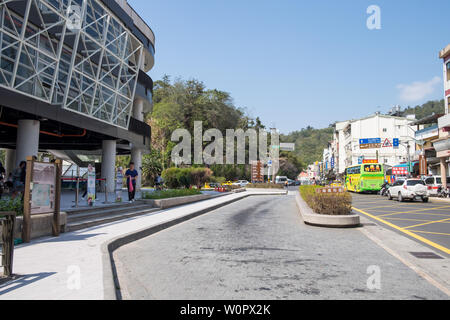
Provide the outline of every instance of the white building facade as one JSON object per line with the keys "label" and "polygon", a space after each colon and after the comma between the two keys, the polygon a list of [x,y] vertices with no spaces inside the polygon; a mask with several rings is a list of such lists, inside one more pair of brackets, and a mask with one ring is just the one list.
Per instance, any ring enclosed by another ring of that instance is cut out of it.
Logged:
{"label": "white building facade", "polygon": [[433,144],[440,162],[440,174],[442,177],[442,181],[443,185],[448,187],[450,183],[447,179],[449,175],[450,169],[450,104],[450,45],[449,45],[440,52],[440,58],[443,59],[444,67],[444,81],[445,103],[445,115],[438,119],[439,136],[438,140],[434,141]]}
{"label": "white building facade", "polygon": [[[379,163],[390,166],[394,166],[409,161],[413,161],[416,155],[415,136],[415,128],[409,125],[416,119],[413,117],[407,118],[377,114],[362,119],[338,122],[336,128],[332,145],[336,149],[333,153],[335,160],[335,166],[336,172],[340,174],[344,173],[346,168],[355,165],[361,164],[365,160],[378,160]],[[408,158],[408,149],[410,156]]]}

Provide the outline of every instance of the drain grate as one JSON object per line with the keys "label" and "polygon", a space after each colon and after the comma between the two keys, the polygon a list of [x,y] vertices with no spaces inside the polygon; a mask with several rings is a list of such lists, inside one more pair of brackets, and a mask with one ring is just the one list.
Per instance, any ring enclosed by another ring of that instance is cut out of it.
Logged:
{"label": "drain grate", "polygon": [[444,258],[432,252],[410,252],[413,256],[419,259],[444,259]]}

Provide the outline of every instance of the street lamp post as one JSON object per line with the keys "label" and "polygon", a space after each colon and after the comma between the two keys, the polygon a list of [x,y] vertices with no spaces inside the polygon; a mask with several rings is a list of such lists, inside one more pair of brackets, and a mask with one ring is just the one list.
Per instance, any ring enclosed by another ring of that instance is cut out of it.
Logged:
{"label": "street lamp post", "polygon": [[408,178],[412,177],[411,176],[411,158],[410,151],[411,147],[408,140],[408,143],[399,142],[399,144],[405,147],[406,147],[407,151],[407,155],[408,169]]}

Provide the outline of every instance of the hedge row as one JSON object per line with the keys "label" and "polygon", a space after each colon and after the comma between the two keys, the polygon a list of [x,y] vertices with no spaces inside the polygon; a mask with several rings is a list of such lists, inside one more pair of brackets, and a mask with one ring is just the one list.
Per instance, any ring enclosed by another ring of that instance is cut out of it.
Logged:
{"label": "hedge row", "polygon": [[205,183],[209,181],[212,176],[213,172],[207,168],[170,168],[162,171],[162,177],[166,186],[172,189],[185,188],[189,188],[193,185],[200,189]]}
{"label": "hedge row", "polygon": [[178,189],[174,190],[165,190],[157,191],[150,193],[148,192],[143,194],[143,199],[154,200],[165,199],[179,197],[198,195],[202,194],[199,190],[195,189]]}
{"label": "hedge row", "polygon": [[352,209],[352,198],[349,192],[341,193],[317,193],[316,189],[323,187],[318,186],[300,186],[300,193],[302,197],[312,210],[318,214],[331,215],[347,215],[351,213]]}
{"label": "hedge row", "polygon": [[279,184],[267,183],[257,183],[253,184],[249,184],[245,187],[247,188],[251,188],[266,189],[284,189],[284,186]]}
{"label": "hedge row", "polygon": [[22,216],[23,214],[23,202],[20,197],[13,199],[7,198],[9,199],[6,199],[0,200],[0,218],[1,216],[1,212],[16,212],[17,217],[18,216]]}

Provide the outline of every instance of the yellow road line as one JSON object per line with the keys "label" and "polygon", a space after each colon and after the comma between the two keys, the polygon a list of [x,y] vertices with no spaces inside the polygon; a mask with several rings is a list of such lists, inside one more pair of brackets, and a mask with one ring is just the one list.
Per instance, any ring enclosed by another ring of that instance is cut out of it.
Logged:
{"label": "yellow road line", "polygon": [[446,254],[450,254],[450,249],[431,241],[412,232],[399,227],[387,221],[376,216],[370,214],[362,210],[353,207],[353,211],[354,210],[363,214],[371,218],[381,222],[389,226],[418,240],[437,249],[446,253]]}
{"label": "yellow road line", "polygon": [[423,222],[428,222],[429,220],[414,219],[402,218],[386,218],[387,220],[402,221],[408,221]]}
{"label": "yellow road line", "polygon": [[[393,214],[380,215],[380,217],[392,215],[401,214],[406,213],[404,214],[418,213],[428,211],[440,210],[448,208],[450,209],[450,207],[446,206],[444,207],[429,208],[423,209],[413,210],[401,212],[391,213]],[[443,214],[445,216],[450,216],[450,214],[447,215]]]}
{"label": "yellow road line", "polygon": [[443,222],[450,221],[450,218],[446,218],[448,219],[445,219],[437,221],[431,221],[424,223],[416,225],[405,227],[405,229],[409,229],[422,226],[434,224]]}
{"label": "yellow road line", "polygon": [[[384,208],[396,208],[395,204],[391,204],[389,205],[379,206],[375,207],[365,208],[365,210],[370,210]],[[400,205],[397,206],[405,207],[409,207],[407,206],[413,207],[413,204],[404,204]]]}
{"label": "yellow road line", "polygon": [[449,217],[450,215],[450,214],[439,214],[435,213],[417,212],[410,212],[412,213],[406,212],[408,213],[403,212],[401,213],[394,213],[390,214],[378,215],[379,217],[383,217],[383,218],[392,216],[400,214],[404,214],[419,215],[440,216],[443,217]]}
{"label": "yellow road line", "polygon": [[437,235],[443,235],[450,236],[450,234],[444,233],[431,232],[421,231],[414,230],[413,232],[416,233],[432,234]]}

